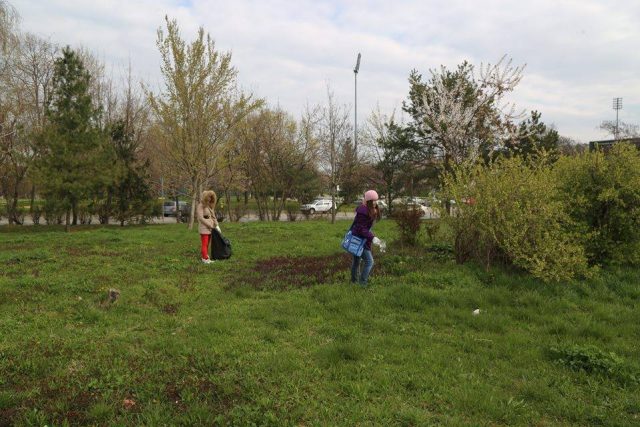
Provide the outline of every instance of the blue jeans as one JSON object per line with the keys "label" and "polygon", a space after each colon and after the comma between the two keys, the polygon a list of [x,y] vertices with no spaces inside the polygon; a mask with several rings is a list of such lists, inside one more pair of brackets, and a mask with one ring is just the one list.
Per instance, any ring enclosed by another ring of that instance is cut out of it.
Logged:
{"label": "blue jeans", "polygon": [[[374,262],[371,250],[365,249],[360,257],[354,255],[351,270],[351,282],[354,283],[358,280],[361,285],[367,285],[368,279],[369,276],[374,264]],[[360,264],[361,258],[363,262],[362,268],[360,272]],[[360,273],[358,278],[359,271]]]}

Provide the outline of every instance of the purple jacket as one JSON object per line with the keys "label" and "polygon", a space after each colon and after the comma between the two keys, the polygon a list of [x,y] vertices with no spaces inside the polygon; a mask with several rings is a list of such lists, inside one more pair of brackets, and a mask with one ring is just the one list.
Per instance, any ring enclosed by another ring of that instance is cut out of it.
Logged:
{"label": "purple jacket", "polygon": [[353,235],[367,239],[365,246],[366,249],[371,250],[371,246],[374,235],[370,230],[373,225],[373,220],[369,217],[367,205],[362,204],[356,208],[356,214],[352,229]]}

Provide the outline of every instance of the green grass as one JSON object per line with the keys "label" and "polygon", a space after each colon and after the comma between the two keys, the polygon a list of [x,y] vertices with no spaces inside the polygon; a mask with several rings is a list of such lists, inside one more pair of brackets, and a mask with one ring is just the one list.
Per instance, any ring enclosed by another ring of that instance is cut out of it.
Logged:
{"label": "green grass", "polygon": [[[66,235],[60,227],[0,227],[0,425],[219,425],[639,425],[640,417],[639,359],[640,355],[639,269],[609,270],[589,281],[546,285],[520,273],[497,270],[488,273],[473,265],[455,266],[445,243],[414,250],[392,246],[386,254],[377,254],[370,288],[362,289],[348,282],[349,259],[337,246],[349,222],[306,221],[293,223],[222,223],[223,229],[234,245],[233,259],[211,265],[199,264],[197,233],[180,224],[132,227],[79,226]],[[382,239],[392,240],[397,230],[387,219],[374,228]],[[122,292],[115,303],[106,298],[110,287]],[[315,275],[306,281],[304,272]]]}

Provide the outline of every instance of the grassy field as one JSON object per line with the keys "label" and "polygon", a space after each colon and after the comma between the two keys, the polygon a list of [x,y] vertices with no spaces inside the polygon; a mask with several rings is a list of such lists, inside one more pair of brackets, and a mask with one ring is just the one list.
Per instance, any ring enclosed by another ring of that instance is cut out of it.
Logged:
{"label": "grassy field", "polygon": [[[197,233],[179,225],[127,227],[78,227],[69,235],[54,227],[0,228],[0,425],[424,425],[640,425],[640,344],[640,270],[624,269],[606,271],[589,281],[547,285],[519,273],[499,270],[488,273],[472,265],[456,266],[446,244],[430,244],[416,251],[392,245],[386,254],[377,254],[369,289],[351,285],[348,280],[349,258],[338,247],[348,222],[307,221],[298,223],[222,223],[234,247],[234,258],[207,266],[199,263]],[[387,219],[376,226],[377,235],[391,241],[397,230]],[[110,287],[121,291],[115,303],[107,299]]]}

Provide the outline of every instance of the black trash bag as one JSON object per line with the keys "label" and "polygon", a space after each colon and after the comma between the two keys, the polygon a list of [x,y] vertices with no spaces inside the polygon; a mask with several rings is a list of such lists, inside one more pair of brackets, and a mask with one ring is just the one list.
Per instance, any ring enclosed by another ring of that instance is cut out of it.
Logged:
{"label": "black trash bag", "polygon": [[214,229],[211,234],[211,259],[217,260],[226,259],[230,258],[232,254],[231,242],[218,231]]}

